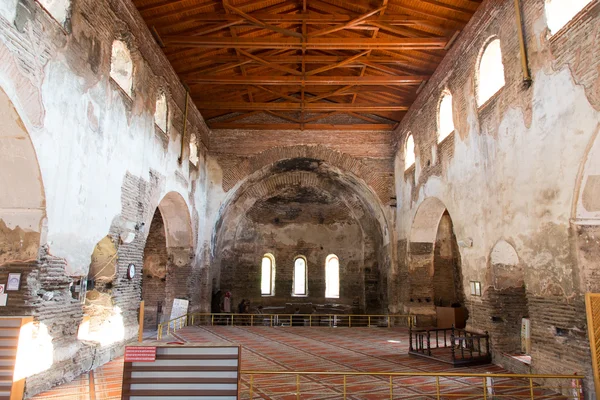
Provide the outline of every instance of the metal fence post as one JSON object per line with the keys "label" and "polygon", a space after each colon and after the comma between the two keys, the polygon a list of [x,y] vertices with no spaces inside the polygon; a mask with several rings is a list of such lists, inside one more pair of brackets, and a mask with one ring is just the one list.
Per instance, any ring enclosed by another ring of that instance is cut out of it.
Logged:
{"label": "metal fence post", "polygon": [[485,377],[482,378],[483,382],[483,386],[482,384],[483,390],[483,399],[486,400],[487,398],[487,378]]}
{"label": "metal fence post", "polygon": [[389,379],[390,387],[390,400],[393,400],[393,375],[390,375]]}
{"label": "metal fence post", "polygon": [[531,378],[529,378],[530,395],[530,399],[534,400],[534,394],[533,383],[533,379]]}
{"label": "metal fence post", "polygon": [[300,398],[300,375],[298,374],[296,374],[296,391],[297,397],[296,395],[297,400],[301,399]]}
{"label": "metal fence post", "polygon": [[441,399],[440,394],[440,383],[439,376],[436,376],[436,399],[439,400]]}
{"label": "metal fence post", "polygon": [[343,378],[343,399],[346,400],[347,391],[346,386],[346,375],[344,375]]}
{"label": "metal fence post", "polygon": [[253,397],[253,375],[250,375],[250,383],[249,394],[249,398],[252,399]]}

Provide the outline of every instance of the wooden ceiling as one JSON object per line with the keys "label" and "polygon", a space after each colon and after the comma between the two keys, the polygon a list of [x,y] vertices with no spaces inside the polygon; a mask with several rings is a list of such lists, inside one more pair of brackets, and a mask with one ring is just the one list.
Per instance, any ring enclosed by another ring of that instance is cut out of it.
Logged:
{"label": "wooden ceiling", "polygon": [[211,129],[384,129],[392,129],[402,119],[421,87],[433,73],[456,37],[479,6],[479,0],[183,0],[133,0],[139,11],[183,82],[190,87],[190,95]]}

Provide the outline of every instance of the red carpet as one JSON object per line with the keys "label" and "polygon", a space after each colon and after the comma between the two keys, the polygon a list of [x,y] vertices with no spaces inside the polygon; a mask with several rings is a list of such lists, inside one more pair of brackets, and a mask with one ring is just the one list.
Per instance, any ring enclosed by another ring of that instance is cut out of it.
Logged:
{"label": "red carpet", "polygon": [[[293,371],[389,372],[445,372],[506,373],[495,365],[455,369],[445,364],[407,355],[408,347],[408,332],[404,329],[367,328],[285,327],[238,327],[217,326],[213,327],[187,327],[177,332],[178,339],[202,345],[242,344],[242,370]],[[89,374],[84,375],[75,382],[54,389],[34,398],[39,399],[108,400],[119,399],[123,362],[120,358],[94,371],[94,394],[89,390],[91,382]],[[296,400],[296,376],[262,375],[253,377],[253,399]],[[360,400],[391,399],[389,377],[366,376],[347,376],[347,399]],[[343,399],[343,376],[301,376],[300,381],[300,399]],[[393,399],[436,399],[435,377],[393,377],[392,394]],[[482,399],[482,378],[440,378],[440,399]],[[529,381],[505,378],[493,380],[494,395],[488,395],[488,399],[529,399]],[[535,399],[568,399],[541,388],[535,388]],[[241,399],[249,399],[250,376],[242,375]],[[559,382],[565,387],[570,388],[570,380]],[[174,339],[165,338],[164,343]]]}

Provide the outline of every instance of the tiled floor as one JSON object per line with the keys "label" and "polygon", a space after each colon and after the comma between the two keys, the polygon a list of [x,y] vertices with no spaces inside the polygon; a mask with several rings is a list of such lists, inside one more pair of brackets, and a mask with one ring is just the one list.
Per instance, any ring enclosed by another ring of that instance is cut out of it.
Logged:
{"label": "tiled floor", "polygon": [[[384,372],[505,372],[501,368],[491,365],[457,370],[446,364],[407,355],[408,337],[406,330],[374,328],[246,327],[215,326],[211,327],[189,327],[177,332],[178,339],[201,345],[242,344],[242,370],[303,371]],[[85,374],[72,383],[61,386],[34,398],[44,400],[55,399],[74,400],[119,399],[123,361],[118,359],[99,368],[92,374]],[[296,376],[262,376],[253,377],[253,398],[270,399],[281,399],[296,398]],[[347,378],[348,393],[355,393],[347,399],[390,399],[389,377],[356,376]],[[302,376],[301,381],[302,399],[342,399],[342,377]],[[427,377],[394,378],[392,389],[394,398],[431,399],[428,395],[435,392],[435,378]],[[451,398],[482,399],[481,388],[475,395],[473,383],[481,386],[482,378],[452,378],[442,380],[442,399],[444,391],[459,395]],[[524,381],[503,379],[496,382],[496,396],[502,392],[502,399],[517,399],[522,394],[529,396],[529,388]],[[242,376],[242,398],[249,398],[249,376]],[[561,398],[557,396],[544,396],[543,398]],[[509,387],[524,384],[524,388]]]}

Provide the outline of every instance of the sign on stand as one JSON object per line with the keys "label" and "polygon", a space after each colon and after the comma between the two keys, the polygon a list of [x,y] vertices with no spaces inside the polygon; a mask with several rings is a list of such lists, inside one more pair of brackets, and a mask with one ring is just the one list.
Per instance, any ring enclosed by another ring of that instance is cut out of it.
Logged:
{"label": "sign on stand", "polygon": [[[184,316],[188,313],[189,301],[184,299],[177,299],[177,298],[173,300],[173,307],[172,305],[170,320]],[[174,328],[176,323],[174,320],[170,324],[170,328]]]}
{"label": "sign on stand", "polygon": [[156,361],[156,347],[148,346],[127,346],[125,350],[125,362],[152,362]]}

